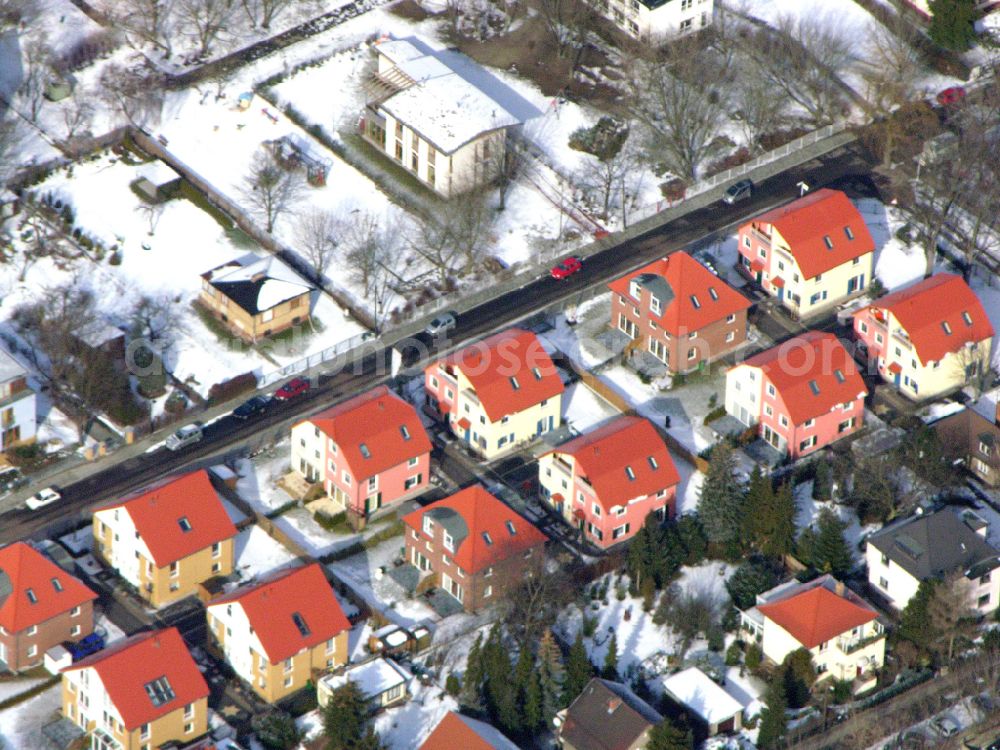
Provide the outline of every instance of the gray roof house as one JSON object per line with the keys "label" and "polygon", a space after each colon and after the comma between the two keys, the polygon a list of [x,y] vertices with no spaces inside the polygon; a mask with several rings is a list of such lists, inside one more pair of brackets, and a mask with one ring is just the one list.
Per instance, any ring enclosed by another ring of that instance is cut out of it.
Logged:
{"label": "gray roof house", "polygon": [[594,677],[568,708],[557,714],[557,736],[564,750],[636,750],[646,747],[652,727],[662,721],[662,716],[638,696],[626,685]]}
{"label": "gray roof house", "polygon": [[987,521],[971,510],[946,508],[933,513],[918,515],[889,525],[867,538],[868,583],[897,609],[902,609],[916,592],[920,582],[931,579],[964,579],[969,590],[971,608],[983,614],[996,609],[1000,593],[1000,551],[988,541],[990,529]]}

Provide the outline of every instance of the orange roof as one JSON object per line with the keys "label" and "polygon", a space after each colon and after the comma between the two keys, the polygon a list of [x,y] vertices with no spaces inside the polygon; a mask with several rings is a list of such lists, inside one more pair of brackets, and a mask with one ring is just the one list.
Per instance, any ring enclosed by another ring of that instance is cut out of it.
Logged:
{"label": "orange roof", "polygon": [[571,454],[576,460],[578,470],[592,485],[602,506],[608,511],[615,506],[624,506],[629,500],[675,486],[680,478],[664,440],[648,420],[634,416],[622,416],[599,428],[565,443],[549,453]]}
{"label": "orange roof", "polygon": [[229,594],[212,600],[208,606],[230,603],[240,603],[269,661],[273,663],[281,662],[306,648],[311,648],[332,638],[351,627],[319,563],[279,572],[253,585],[242,587]]}
{"label": "orange roof", "polygon": [[786,242],[804,277],[809,279],[863,255],[875,251],[874,241],[861,215],[845,194],[839,191],[824,188],[810,193],[791,203],[758,216],[752,220],[751,224],[769,224],[779,232]]}
{"label": "orange roof", "polygon": [[97,598],[96,594],[80,581],[60,568],[47,557],[24,542],[16,542],[0,549],[0,578],[6,575],[12,589],[9,595],[0,597],[0,625],[11,633],[17,633],[33,625],[38,625],[56,616]]}
{"label": "orange roof", "polygon": [[908,335],[922,364],[940,360],[947,354],[957,351],[968,342],[977,342],[993,337],[994,329],[978,297],[961,277],[954,274],[942,273],[930,277],[908,287],[875,300],[871,307],[856,312],[855,317],[873,308],[878,311],[890,311]]}
{"label": "orange roof", "polygon": [[234,537],[237,531],[224,506],[212,485],[206,470],[202,469],[157,484],[131,497],[100,507],[97,511],[123,507],[128,513],[157,567],[163,567],[221,541]]}
{"label": "orange roof", "polygon": [[414,407],[384,386],[380,386],[310,417],[307,421],[313,424],[334,440],[355,478],[366,479],[431,451],[431,443]]}
{"label": "orange roof", "polygon": [[779,625],[796,639],[804,648],[809,649],[877,618],[877,612],[854,603],[822,586],[817,586],[807,591],[773,603],[758,606],[758,610],[766,617]]}
{"label": "orange roof", "polygon": [[449,711],[423,743],[419,746],[419,750],[518,750],[517,746],[492,725],[464,716],[453,711]]}
{"label": "orange roof", "polygon": [[747,359],[743,364],[760,368],[778,392],[788,411],[793,424],[797,425],[827,413],[838,404],[853,401],[861,395],[867,395],[867,389],[851,356],[833,334],[814,331],[810,331]]}
{"label": "orange roof", "polygon": [[[470,382],[489,419],[493,422],[559,395],[564,391],[564,385],[554,364],[535,334],[518,328],[512,328],[475,343],[445,358],[442,362],[459,368]],[[426,369],[437,368],[438,362]]]}
{"label": "orange roof", "polygon": [[[129,732],[209,695],[209,688],[176,628],[172,627],[164,630],[140,633],[61,670],[67,672],[93,667]],[[159,692],[155,703],[151,691],[155,682],[166,689]]]}
{"label": "orange roof", "polygon": [[[660,315],[650,314],[664,330],[675,336],[697,330],[723,319],[736,312],[748,309],[751,303],[729,285],[683,251],[678,251],[614,281],[608,285],[612,291],[626,298],[631,298],[631,282],[636,279],[641,285],[645,279],[659,279],[661,285],[665,283],[663,293],[670,296],[669,300],[660,299],[662,311]],[[655,288],[651,288],[651,293],[656,294]]]}
{"label": "orange roof", "polygon": [[547,537],[533,525],[479,485],[474,485],[404,516],[403,522],[416,531],[422,531],[424,515],[428,515],[434,522],[442,525],[454,539],[455,552],[452,559],[468,574],[474,574],[507,558],[547,542]]}

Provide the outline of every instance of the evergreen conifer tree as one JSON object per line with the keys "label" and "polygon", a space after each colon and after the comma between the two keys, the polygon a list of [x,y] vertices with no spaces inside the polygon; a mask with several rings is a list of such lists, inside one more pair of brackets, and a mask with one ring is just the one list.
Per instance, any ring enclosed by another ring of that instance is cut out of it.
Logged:
{"label": "evergreen conifer tree", "polygon": [[602,676],[606,679],[615,681],[619,679],[618,670],[618,646],[616,633],[612,632],[607,645],[608,646],[604,663]]}
{"label": "evergreen conifer tree", "polygon": [[594,668],[588,657],[581,632],[579,632],[568,654],[566,663],[565,678],[563,689],[563,704],[568,705],[581,693],[593,676]]}
{"label": "evergreen conifer tree", "polygon": [[541,694],[541,714],[544,722],[549,725],[556,713],[567,704],[563,701],[563,687],[566,677],[561,652],[551,632],[546,629],[540,640],[537,654],[539,683]]}
{"label": "evergreen conifer tree", "polygon": [[739,547],[740,533],[743,528],[744,493],[736,477],[736,458],[732,449],[727,443],[718,443],[712,450],[707,473],[701,488],[698,506],[698,514],[707,539],[711,543],[725,546],[731,551]]}
{"label": "evergreen conifer tree", "polygon": [[928,32],[931,39],[939,46],[958,51],[969,50],[976,38],[974,24],[976,17],[975,0],[930,0],[928,6],[932,15]]}
{"label": "evergreen conifer tree", "polygon": [[761,710],[757,746],[763,750],[770,750],[778,746],[787,728],[787,722],[785,712],[787,706],[786,702],[785,687],[783,683],[782,674],[778,673],[774,676],[765,693],[765,707]]}
{"label": "evergreen conifer tree", "polygon": [[823,572],[828,572],[838,577],[846,576],[853,567],[853,558],[849,547],[844,537],[844,525],[835,512],[829,508],[822,508],[817,521],[817,529],[813,555],[812,565]]}

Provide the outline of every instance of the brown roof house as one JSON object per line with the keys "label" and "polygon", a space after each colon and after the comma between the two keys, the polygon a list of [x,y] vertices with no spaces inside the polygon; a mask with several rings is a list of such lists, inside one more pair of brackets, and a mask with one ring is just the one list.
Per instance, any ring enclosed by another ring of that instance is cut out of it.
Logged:
{"label": "brown roof house", "polygon": [[574,701],[556,716],[556,733],[563,750],[637,750],[646,747],[652,728],[662,721],[662,716],[624,684],[594,677]]}
{"label": "brown roof house", "polygon": [[967,408],[939,420],[932,425],[945,451],[955,459],[962,459],[969,471],[986,484],[992,487],[1000,485],[1000,402],[994,408],[994,417],[992,421],[975,409]]}
{"label": "brown roof house", "polygon": [[313,287],[277,258],[249,253],[202,274],[202,289],[198,299],[200,305],[226,326],[234,335],[248,342],[254,342],[308,321]]}

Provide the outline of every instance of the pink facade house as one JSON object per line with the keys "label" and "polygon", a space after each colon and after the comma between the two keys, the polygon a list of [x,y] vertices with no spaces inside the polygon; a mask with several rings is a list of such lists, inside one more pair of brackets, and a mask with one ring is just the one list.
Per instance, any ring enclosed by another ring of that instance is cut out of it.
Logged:
{"label": "pink facade house", "polygon": [[774,449],[795,459],[812,453],[831,443],[860,429],[864,416],[864,401],[868,391],[851,356],[833,334],[811,331],[754,356],[727,371],[726,396],[726,411],[749,427],[757,427],[760,436]]}
{"label": "pink facade house", "polygon": [[328,496],[347,513],[351,523],[362,525],[369,516],[383,507],[393,505],[426,489],[429,481],[431,443],[414,407],[383,385],[313,416],[292,427],[292,468],[311,482],[322,482]]}
{"label": "pink facade house", "polygon": [[574,439],[543,455],[539,460],[540,491],[544,499],[565,518],[567,522],[581,531],[585,539],[603,549],[630,539],[641,527],[651,513],[663,520],[674,516],[676,491],[679,475],[663,439],[650,422],[642,417],[622,416],[591,432]]}

